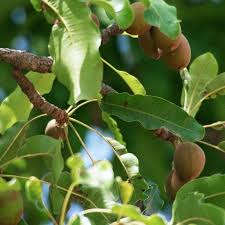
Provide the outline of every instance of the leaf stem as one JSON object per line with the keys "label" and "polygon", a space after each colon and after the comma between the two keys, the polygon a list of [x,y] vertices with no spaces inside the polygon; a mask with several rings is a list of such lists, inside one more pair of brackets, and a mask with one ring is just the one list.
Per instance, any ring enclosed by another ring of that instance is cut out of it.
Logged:
{"label": "leaf stem", "polygon": [[52,222],[54,225],[58,225],[58,224],[54,217],[44,203],[42,199],[42,205],[44,208],[46,214]]}
{"label": "leaf stem", "polygon": [[86,124],[80,121],[70,117],[69,120],[78,124],[94,132],[98,135],[106,142],[110,145],[118,159],[123,167],[129,179],[130,179],[130,177],[126,167],[122,161],[121,161],[120,157],[115,148],[100,132]]}
{"label": "leaf stem", "polygon": [[66,135],[65,134],[66,140],[66,141],[69,151],[72,157],[73,155],[74,154],[69,140],[68,135],[66,131],[66,129],[64,126],[64,131]]}
{"label": "leaf stem", "polygon": [[92,99],[87,101],[86,101],[82,103],[77,106],[72,110],[68,113],[68,116],[70,116],[76,111],[80,108],[85,105],[93,102],[97,102],[99,100],[97,99]]}
{"label": "leaf stem", "polygon": [[114,213],[109,209],[93,208],[95,209],[89,209],[85,210],[80,213],[82,215],[94,213],[101,213],[99,212],[103,213],[112,214],[116,214]]}
{"label": "leaf stem", "polygon": [[60,225],[64,225],[65,216],[66,216],[67,207],[69,203],[70,198],[73,191],[73,190],[77,184],[77,182],[73,182],[70,186],[66,194],[63,204],[60,217],[59,224]]}
{"label": "leaf stem", "polygon": [[220,126],[224,126],[225,129],[225,121],[220,121],[207,125],[202,126],[205,128],[211,128],[216,127],[222,125]]}
{"label": "leaf stem", "polygon": [[215,145],[211,144],[207,142],[201,141],[196,141],[202,144],[206,145],[215,149],[224,153],[225,153],[225,151],[221,148]]}
{"label": "leaf stem", "polygon": [[70,121],[69,124],[69,125],[72,129],[82,145],[84,149],[91,161],[94,166],[95,162],[95,161],[89,152],[86,146],[81,137],[77,131],[76,129]]}
{"label": "leaf stem", "polygon": [[188,112],[187,101],[188,100],[187,91],[188,80],[190,79],[190,75],[187,69],[187,68],[182,69],[184,70],[180,70],[180,74],[181,78],[183,81],[184,97],[184,103],[183,107],[184,111]]}

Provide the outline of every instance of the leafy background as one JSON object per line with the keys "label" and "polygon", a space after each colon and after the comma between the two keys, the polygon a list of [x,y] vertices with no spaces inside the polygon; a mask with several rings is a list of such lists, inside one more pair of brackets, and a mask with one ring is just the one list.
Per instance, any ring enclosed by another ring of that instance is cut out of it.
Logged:
{"label": "leafy background", "polygon": [[[160,61],[154,61],[146,57],[138,45],[137,40],[125,36],[121,36],[112,39],[107,45],[101,47],[100,51],[103,58],[120,70],[126,71],[138,77],[146,89],[148,94],[154,95],[162,97],[179,105],[182,88],[182,83],[178,73],[170,70]],[[225,25],[224,16],[225,0],[216,1],[172,0],[167,2],[176,6],[178,12],[178,16],[182,21],[181,25],[183,32],[187,37],[192,48],[192,60],[196,57],[208,51],[214,54],[219,64],[219,73],[225,72],[225,33],[223,29]],[[40,14],[34,11],[28,0],[13,0],[1,5],[0,12],[0,18],[1,32],[0,39],[1,47],[6,47],[27,50],[42,55],[48,55],[47,47],[51,26],[47,24],[42,14]],[[155,138],[150,131],[144,130],[138,123],[126,123],[116,118],[126,141],[128,150],[138,156],[141,165],[140,169],[143,176],[148,180],[155,183],[160,187],[161,195],[166,201],[164,190],[164,181],[171,167],[173,150],[170,144]],[[197,115],[197,120],[203,124],[207,124],[220,120],[225,120],[225,108],[224,106],[225,96],[221,96],[214,100],[209,100],[205,102]],[[211,175],[218,172],[225,173],[224,160],[224,155],[209,148],[203,146],[207,159],[207,163],[202,175]],[[0,101],[15,89],[15,84],[10,75],[12,69],[9,65],[0,62]],[[77,113],[77,117],[82,120],[107,132],[106,127],[101,120],[99,111],[95,104],[91,105],[82,109]],[[49,101],[58,105],[63,108],[67,107],[67,101],[69,94],[63,86],[55,81],[52,92],[46,96]],[[104,81],[112,86],[115,90],[130,92],[129,88],[119,78],[114,71],[104,65]],[[31,175],[29,174],[24,174],[24,167],[29,168],[30,173],[40,177],[45,173],[44,168],[39,167],[40,159],[31,159],[27,165],[21,164],[17,166],[22,175]],[[105,146],[106,152],[111,151],[105,145],[89,133],[79,127],[80,132],[92,150],[97,149],[101,146]],[[45,126],[48,120],[46,117],[33,124],[29,130],[29,134],[43,134]],[[32,224],[39,224],[40,219],[36,219],[42,214],[32,205],[27,202],[28,218],[32,219]],[[218,135],[217,131],[212,131],[207,135],[211,142],[217,142],[215,136],[221,138],[225,137],[225,133]],[[101,28],[104,28],[108,22],[101,11],[96,12],[102,21]],[[122,169],[117,160],[114,160],[114,170],[116,174],[121,174]],[[72,141],[78,152],[81,148],[80,144],[72,137]],[[36,115],[38,112],[34,110],[31,115]],[[68,151],[62,152],[66,156]],[[105,154],[101,152],[101,158]],[[10,168],[13,172],[14,167]]]}

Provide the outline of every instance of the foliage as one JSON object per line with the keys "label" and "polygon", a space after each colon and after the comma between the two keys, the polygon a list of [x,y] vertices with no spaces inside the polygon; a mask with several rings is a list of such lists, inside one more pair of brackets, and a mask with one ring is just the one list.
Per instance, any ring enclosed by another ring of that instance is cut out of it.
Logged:
{"label": "foliage", "polygon": [[[53,61],[52,73],[44,74],[29,71],[26,75],[41,96],[51,92],[55,78],[66,88],[69,94],[69,99],[63,99],[68,105],[67,113],[70,120],[61,127],[65,131],[66,140],[58,140],[43,134],[37,134],[29,133],[29,128],[38,123],[36,119],[43,120],[45,115],[39,115],[31,118],[33,106],[19,86],[7,97],[3,100],[0,106],[0,166],[0,192],[12,190],[19,192],[18,186],[22,186],[21,192],[25,193],[22,204],[31,204],[55,225],[120,224],[132,225],[137,224],[155,225],[174,224],[197,224],[202,225],[209,224],[222,225],[225,220],[225,205],[224,174],[217,174],[195,179],[191,178],[183,183],[176,191],[176,197],[172,205],[172,220],[167,222],[161,215],[164,201],[169,202],[167,198],[162,199],[163,194],[156,184],[145,179],[142,173],[142,165],[139,161],[140,154],[129,153],[129,142],[125,142],[119,126],[122,121],[130,124],[125,126],[131,126],[136,122],[150,134],[149,130],[154,131],[156,135],[165,141],[170,141],[175,149],[178,142],[191,141],[207,145],[214,149],[219,150],[224,158],[224,139],[217,145],[205,142],[206,129],[210,127],[219,130],[224,130],[225,121],[219,121],[205,126],[195,117],[200,110],[204,101],[222,96],[225,92],[225,72],[218,75],[218,63],[212,53],[206,53],[196,58],[190,66],[189,70],[185,68],[180,70],[183,87],[181,95],[181,106],[161,97],[149,95],[137,77],[125,71],[117,69],[101,57],[100,51],[101,41],[101,30],[92,19],[92,6],[104,11],[109,21],[117,24],[119,29],[124,30],[130,26],[134,20],[134,15],[129,0],[30,0],[36,12],[43,13],[47,21],[52,24],[52,28],[49,41],[49,53]],[[146,7],[144,15],[145,22],[157,28],[171,40],[176,39],[181,33],[181,28],[175,7],[167,4],[164,0],[142,0]],[[116,173],[116,169],[109,160],[98,160],[90,151],[82,137],[79,126],[93,132],[109,145],[120,165],[119,174]],[[113,135],[108,136],[78,119],[77,112],[82,106],[95,102],[103,120]],[[116,91],[101,92],[101,87],[103,80],[103,62],[124,81],[132,93],[120,93]],[[17,162],[24,159],[31,168],[36,159],[41,159],[37,167],[45,173],[30,172],[28,166],[23,172],[17,171]],[[87,167],[81,153],[76,153],[72,132],[76,136],[91,162],[91,166]],[[75,204],[83,209],[78,213],[74,213],[68,218],[70,207]],[[27,224],[26,211],[25,207],[24,217],[14,225],[18,224],[22,225]],[[3,209],[6,213],[12,206],[6,204]],[[49,205],[44,200],[47,195]],[[13,179],[7,183],[4,179]],[[40,216],[40,223],[45,221]],[[142,140],[133,140],[137,143]],[[49,192],[43,190],[47,187]],[[68,135],[66,132],[68,126]]]}

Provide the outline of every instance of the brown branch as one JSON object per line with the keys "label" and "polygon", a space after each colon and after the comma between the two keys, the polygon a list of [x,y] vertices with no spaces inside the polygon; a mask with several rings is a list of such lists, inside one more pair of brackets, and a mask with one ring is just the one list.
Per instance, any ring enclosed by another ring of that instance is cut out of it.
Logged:
{"label": "brown branch", "polygon": [[27,77],[22,74],[21,70],[15,68],[13,72],[13,76],[16,81],[20,87],[21,89],[26,95],[29,99],[30,101],[33,105],[44,113],[56,119],[59,124],[59,125],[63,125],[63,124],[68,122],[68,114],[63,110],[52,104],[48,102],[36,91],[34,86],[27,78]]}
{"label": "brown branch", "polygon": [[102,31],[102,40],[101,44],[103,45],[107,43],[110,39],[113,36],[118,35],[123,33],[123,30],[119,28],[120,27],[116,24],[112,24]]}
{"label": "brown branch", "polygon": [[46,57],[42,56],[38,56],[28,52],[17,50],[10,49],[6,48],[0,48],[0,60],[8,63],[13,65],[13,66],[22,70],[26,70],[38,72],[43,73],[47,73],[51,72],[52,64],[53,62],[51,58]]}

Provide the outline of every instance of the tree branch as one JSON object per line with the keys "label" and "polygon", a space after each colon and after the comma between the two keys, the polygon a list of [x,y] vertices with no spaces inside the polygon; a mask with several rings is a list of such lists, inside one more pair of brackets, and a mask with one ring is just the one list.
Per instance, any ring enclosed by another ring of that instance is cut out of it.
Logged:
{"label": "tree branch", "polygon": [[34,86],[27,78],[27,77],[22,74],[21,70],[15,68],[13,72],[13,76],[16,81],[20,87],[22,91],[26,94],[30,101],[33,105],[44,113],[56,119],[59,124],[59,125],[63,125],[63,124],[68,122],[69,118],[67,112],[48,102],[36,91]]}
{"label": "tree branch", "polygon": [[28,52],[24,51],[17,50],[5,48],[0,48],[0,60],[8,63],[13,65],[13,66],[22,70],[26,70],[38,72],[43,73],[47,73],[51,72],[52,64],[53,62],[51,58],[42,56],[38,56]]}

